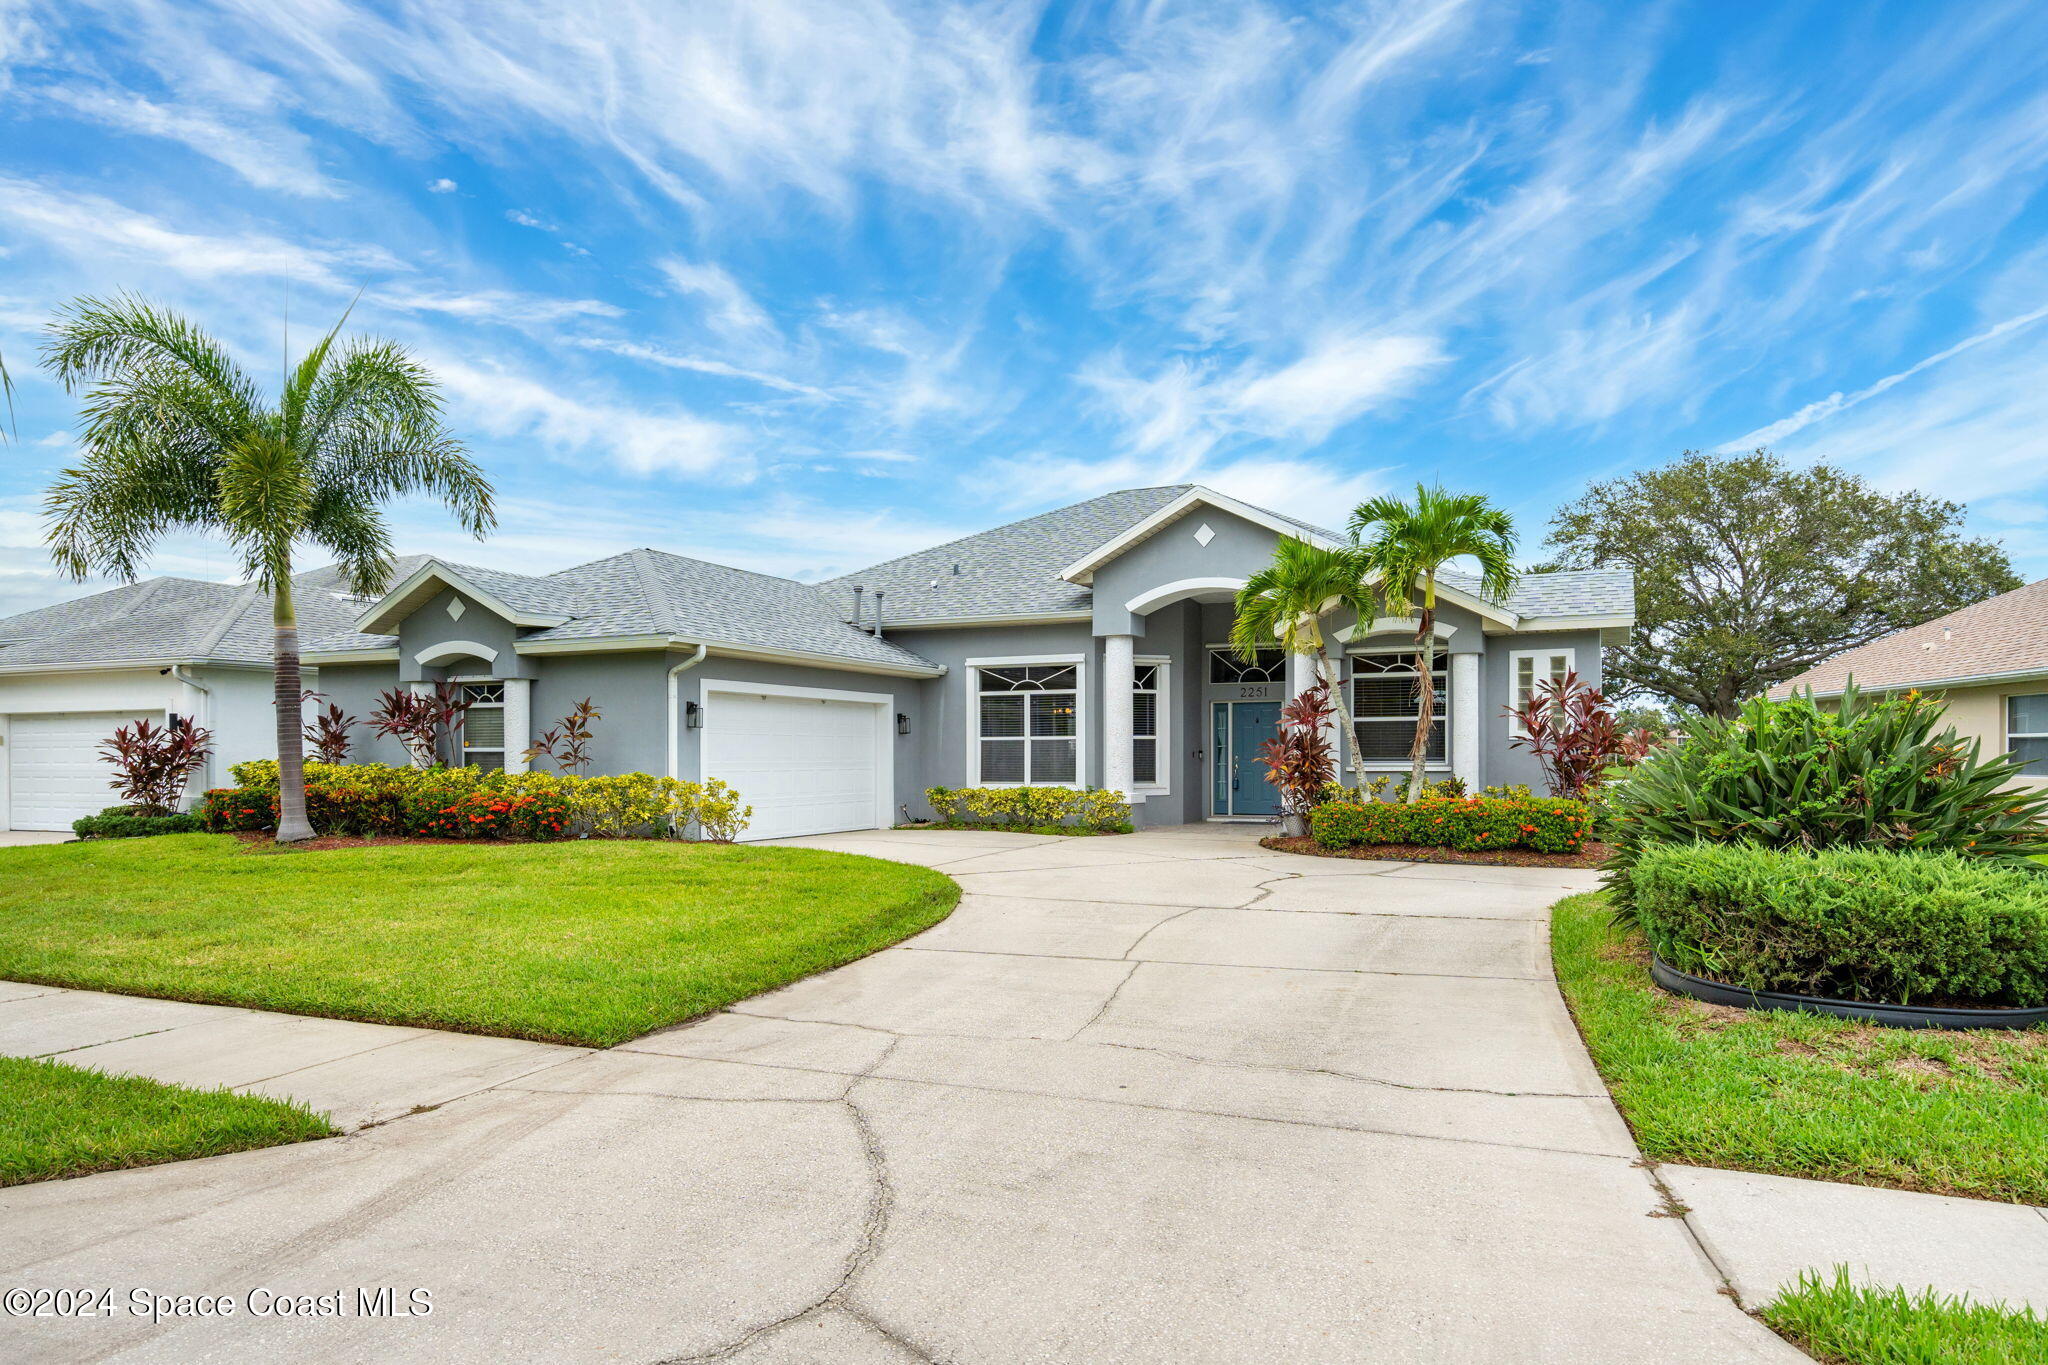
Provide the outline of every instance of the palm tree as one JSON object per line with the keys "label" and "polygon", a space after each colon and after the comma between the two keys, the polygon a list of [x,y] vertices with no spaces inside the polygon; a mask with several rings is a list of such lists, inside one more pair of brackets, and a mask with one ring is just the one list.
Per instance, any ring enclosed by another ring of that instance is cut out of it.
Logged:
{"label": "palm tree", "polygon": [[1237,595],[1229,642],[1240,657],[1252,662],[1259,648],[1278,646],[1289,654],[1313,657],[1319,680],[1327,687],[1344,729],[1343,753],[1350,755],[1353,772],[1357,775],[1356,736],[1348,701],[1340,687],[1320,623],[1333,611],[1350,610],[1363,619],[1371,614],[1360,556],[1353,548],[1322,548],[1297,538],[1283,537],[1276,544],[1272,562],[1249,577]]}
{"label": "palm tree", "polygon": [[1513,587],[1515,535],[1511,516],[1477,494],[1456,494],[1418,484],[1414,504],[1384,495],[1357,506],[1348,522],[1353,541],[1359,545],[1365,576],[1373,581],[1389,616],[1406,617],[1416,610],[1415,589],[1420,582],[1421,598],[1417,632],[1418,718],[1411,749],[1407,800],[1420,796],[1434,709],[1433,673],[1438,580],[1440,570],[1451,560],[1469,556],[1479,565],[1482,595],[1498,601]]}
{"label": "palm tree", "polygon": [[443,502],[463,528],[480,537],[494,524],[491,485],[442,423],[438,387],[428,372],[395,343],[363,338],[335,344],[344,318],[286,374],[274,406],[217,341],[187,319],[130,296],[107,300],[81,297],[49,324],[43,363],[72,394],[84,389],[83,461],[62,474],[46,497],[51,555],[60,568],[79,580],[97,574],[133,581],[158,539],[177,530],[218,534],[239,552],[246,576],[268,594],[272,604],[280,791],[279,843],[312,837],[304,809],[301,679],[292,584],[294,543],[317,545],[337,558],[352,593],[383,592],[390,569],[390,539],[380,508],[388,498],[425,493]]}

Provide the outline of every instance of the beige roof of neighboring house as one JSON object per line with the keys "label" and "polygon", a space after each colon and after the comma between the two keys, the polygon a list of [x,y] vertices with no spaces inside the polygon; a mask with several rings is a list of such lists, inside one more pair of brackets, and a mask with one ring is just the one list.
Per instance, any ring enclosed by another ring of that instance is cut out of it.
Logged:
{"label": "beige roof of neighboring house", "polygon": [[2048,578],[1845,652],[1769,690],[1774,699],[1810,688],[1819,695],[1838,695],[1852,675],[1859,688],[1884,690],[1910,686],[1934,686],[2014,675],[2048,674]]}

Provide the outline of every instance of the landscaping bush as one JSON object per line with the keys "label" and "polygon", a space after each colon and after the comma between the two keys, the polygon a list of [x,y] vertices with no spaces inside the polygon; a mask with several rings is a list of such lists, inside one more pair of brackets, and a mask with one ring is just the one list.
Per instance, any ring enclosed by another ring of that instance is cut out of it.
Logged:
{"label": "landscaping bush", "polygon": [[421,836],[473,839],[551,840],[565,837],[570,815],[568,804],[557,792],[518,794],[494,790],[476,790],[421,820],[414,829]]}
{"label": "landscaping bush", "polygon": [[1508,799],[1431,797],[1415,802],[1327,802],[1310,813],[1310,833],[1320,846],[1333,849],[1382,844],[1410,844],[1441,847],[1470,852],[1509,849],[1561,854],[1578,852],[1585,840],[1588,816],[1584,803],[1563,798]]}
{"label": "landscaping bush", "polygon": [[1753,700],[1731,721],[1703,715],[1692,724],[1686,742],[1657,749],[1607,792],[1603,828],[1616,850],[1607,865],[1618,908],[1632,914],[1631,869],[1650,845],[1739,840],[1763,846],[1810,849],[1840,847],[1940,850],[2016,864],[2048,849],[2048,790],[2025,793],[2005,789],[2022,771],[2009,755],[1986,759],[1951,728],[1937,729],[1942,705],[1916,693],[1874,703],[1850,688],[1832,712],[1802,696],[1783,701]]}
{"label": "landscaping bush", "polygon": [[1022,786],[1018,787],[927,788],[925,795],[935,814],[935,823],[947,828],[991,828],[1025,832],[1066,833],[1077,831],[1100,833],[1131,832],[1131,807],[1115,792],[1099,789],[1082,790],[1049,786]]}
{"label": "landscaping bush", "polygon": [[72,823],[74,832],[80,839],[115,839],[196,832],[203,827],[197,814],[177,813],[162,815],[145,814],[128,805],[109,808],[94,816],[82,817]]}
{"label": "landscaping bush", "polygon": [[[307,815],[316,833],[346,835],[447,835],[443,820],[461,806],[465,816],[488,813],[492,804],[526,796],[560,804],[565,835],[602,838],[657,837],[694,830],[700,838],[729,843],[745,830],[753,811],[723,782],[693,783],[641,773],[586,777],[547,773],[513,773],[476,767],[419,768],[377,764],[335,765],[306,763]],[[231,770],[240,787],[209,792],[201,810],[206,829],[223,832],[274,829],[277,817],[275,761],[264,760],[235,765]]]}
{"label": "landscaping bush", "polygon": [[1737,844],[1657,844],[1643,847],[1631,872],[1638,921],[1658,956],[1680,970],[1742,987],[1875,1003],[2040,1006],[2048,996],[2048,877],[1951,852],[1922,853],[1875,850],[1777,850]]}

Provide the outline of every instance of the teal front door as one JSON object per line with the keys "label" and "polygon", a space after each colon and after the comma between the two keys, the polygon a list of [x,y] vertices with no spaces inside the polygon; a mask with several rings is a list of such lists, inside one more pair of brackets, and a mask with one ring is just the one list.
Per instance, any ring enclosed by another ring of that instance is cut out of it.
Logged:
{"label": "teal front door", "polygon": [[1217,758],[1211,809],[1214,815],[1270,817],[1279,815],[1278,791],[1266,778],[1267,769],[1258,756],[1259,745],[1276,736],[1281,706],[1278,702],[1218,702],[1213,704],[1214,751]]}

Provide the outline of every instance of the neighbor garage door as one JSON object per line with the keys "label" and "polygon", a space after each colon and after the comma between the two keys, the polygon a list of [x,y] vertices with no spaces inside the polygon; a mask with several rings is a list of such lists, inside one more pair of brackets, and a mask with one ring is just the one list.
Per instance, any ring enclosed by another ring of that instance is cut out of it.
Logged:
{"label": "neighbor garage door", "polygon": [[47,714],[18,714],[10,717],[3,754],[8,776],[8,823],[13,830],[69,830],[75,819],[97,813],[117,801],[109,785],[111,769],[98,753],[98,745],[120,728],[144,719],[163,720],[162,713],[84,712]]}
{"label": "neighbor garage door", "polygon": [[732,785],[754,811],[744,838],[751,840],[871,828],[887,820],[888,705],[823,696],[717,690],[706,684],[702,739],[703,773]]}

